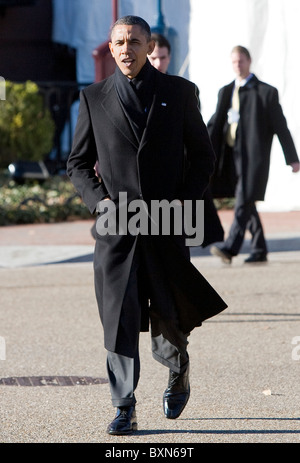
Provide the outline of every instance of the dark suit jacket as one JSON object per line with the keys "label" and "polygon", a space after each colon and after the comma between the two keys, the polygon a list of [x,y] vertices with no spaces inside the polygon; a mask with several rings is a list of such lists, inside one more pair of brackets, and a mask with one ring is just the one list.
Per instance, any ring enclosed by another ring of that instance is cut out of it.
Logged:
{"label": "dark suit jacket", "polygon": [[[216,111],[208,123],[208,129],[217,158],[217,164],[215,174],[212,183],[213,197],[225,197],[234,196],[235,183],[238,175],[242,176],[244,199],[256,201],[264,199],[269,173],[271,147],[274,135],[276,134],[282,147],[287,165],[298,161],[297,153],[280,104],[277,89],[259,80],[254,75],[244,87],[240,87],[240,118],[236,136],[235,150],[236,154],[234,160],[232,150],[227,150],[225,141],[228,128],[227,113],[231,105],[231,99],[234,82],[222,88],[219,92]],[[235,173],[231,170],[235,167]]]}
{"label": "dark suit jacket", "polygon": [[[176,198],[197,200],[202,198],[214,168],[215,158],[207,131],[197,106],[194,84],[175,76],[164,75],[155,70],[156,81],[154,98],[142,140],[138,142],[122,109],[115,90],[114,75],[101,82],[90,86],[82,91],[78,120],[73,143],[72,151],[68,160],[68,175],[91,212],[95,213],[96,204],[108,194],[118,208],[119,192],[127,192],[128,202],[141,198],[148,203],[154,199],[171,201]],[[101,318],[104,328],[105,347],[114,352],[121,308],[136,244],[137,237],[128,234],[121,236],[115,235],[97,236],[94,260],[96,293]],[[182,329],[187,332],[207,318],[224,309],[226,305],[213,289],[195,269],[190,262],[185,259],[177,278],[182,274],[182,282],[191,274],[192,286],[197,287],[197,294],[188,294],[182,283],[178,288],[181,304],[179,308]],[[177,270],[185,251],[178,246],[173,247],[171,237],[163,237],[163,249],[160,242],[153,247],[156,259],[172,281],[171,271]],[[95,174],[93,167],[98,159],[101,184]],[[164,308],[160,307],[159,312],[163,315]],[[189,302],[183,303],[184,298]]]}

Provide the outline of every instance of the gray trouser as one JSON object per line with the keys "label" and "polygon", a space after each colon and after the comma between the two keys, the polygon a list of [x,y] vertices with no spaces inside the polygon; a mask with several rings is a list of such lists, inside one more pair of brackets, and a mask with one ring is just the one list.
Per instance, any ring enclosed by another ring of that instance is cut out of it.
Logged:
{"label": "gray trouser", "polygon": [[[107,356],[107,369],[113,406],[117,407],[134,405],[136,401],[134,393],[138,383],[140,372],[139,345],[139,340],[141,313],[141,307],[139,294],[138,270],[141,263],[141,253],[139,247],[135,253],[123,304],[119,324],[117,344],[125,346],[129,344],[134,347],[134,355],[131,357],[108,351]],[[183,372],[188,367],[189,357],[187,351],[188,339],[188,334],[183,333],[180,329],[176,319],[164,321],[158,316],[150,311],[152,352],[153,358],[172,370],[179,373]]]}
{"label": "gray trouser", "polygon": [[223,247],[234,256],[238,254],[243,243],[246,230],[249,230],[252,236],[251,241],[251,253],[257,253],[267,254],[267,246],[264,235],[263,227],[258,213],[254,201],[244,201],[242,187],[242,179],[240,176],[236,190],[236,199],[234,220],[232,224],[227,238]]}
{"label": "gray trouser", "polygon": [[[114,407],[130,406],[134,405],[136,401],[134,393],[138,383],[140,371],[140,363],[138,349],[134,358],[127,357],[113,352],[108,351],[107,356],[107,369],[111,394],[112,402]],[[182,344],[181,349],[173,345],[161,335],[152,339],[152,346],[155,350],[152,351],[154,358],[164,365],[169,367],[172,371],[182,372],[187,368],[188,362],[188,354],[184,348],[188,344],[186,335],[182,335]]]}

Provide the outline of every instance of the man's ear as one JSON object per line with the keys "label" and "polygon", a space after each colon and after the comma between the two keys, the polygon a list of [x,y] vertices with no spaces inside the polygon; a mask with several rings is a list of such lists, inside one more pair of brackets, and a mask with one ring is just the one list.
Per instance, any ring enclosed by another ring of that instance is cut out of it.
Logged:
{"label": "man's ear", "polygon": [[114,59],[114,55],[112,42],[109,42],[109,48],[112,56]]}
{"label": "man's ear", "polygon": [[150,40],[148,44],[148,50],[147,54],[150,55],[153,53],[155,46],[155,42],[154,40]]}

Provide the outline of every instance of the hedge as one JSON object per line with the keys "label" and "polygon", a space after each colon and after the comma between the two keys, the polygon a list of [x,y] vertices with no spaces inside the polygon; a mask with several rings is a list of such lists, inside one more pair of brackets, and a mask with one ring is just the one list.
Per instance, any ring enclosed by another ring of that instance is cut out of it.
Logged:
{"label": "hedge", "polygon": [[0,200],[0,225],[24,224],[35,223],[48,223],[79,219],[88,219],[92,216],[76,192],[73,186],[67,177],[56,176],[48,179],[43,183],[39,183],[35,181],[29,182],[21,185],[10,179],[3,179],[3,174],[1,177]]}
{"label": "hedge", "polygon": [[[51,177],[42,183],[35,181],[29,181],[21,185],[0,173],[0,226],[18,224],[41,223],[51,223],[64,221],[88,219],[92,217],[89,211],[80,198],[67,176],[57,176]],[[234,199],[215,200],[216,209],[230,209],[234,207]]]}

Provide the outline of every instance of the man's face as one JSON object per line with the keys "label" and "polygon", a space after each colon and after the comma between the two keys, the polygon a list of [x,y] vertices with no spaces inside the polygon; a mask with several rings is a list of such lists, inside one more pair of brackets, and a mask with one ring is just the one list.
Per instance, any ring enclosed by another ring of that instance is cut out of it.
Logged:
{"label": "man's face", "polygon": [[117,25],[113,30],[110,44],[109,45],[111,53],[122,73],[131,79],[136,77],[146,62],[147,55],[152,53],[154,46],[154,41],[147,41],[147,37],[139,25]]}
{"label": "man's face", "polygon": [[232,63],[233,69],[237,77],[241,80],[249,76],[250,71],[251,61],[244,53],[233,52],[231,56]]}
{"label": "man's face", "polygon": [[153,53],[149,56],[149,60],[152,65],[158,70],[163,73],[166,73],[169,65],[170,61],[171,58],[167,47],[158,47],[156,44]]}

